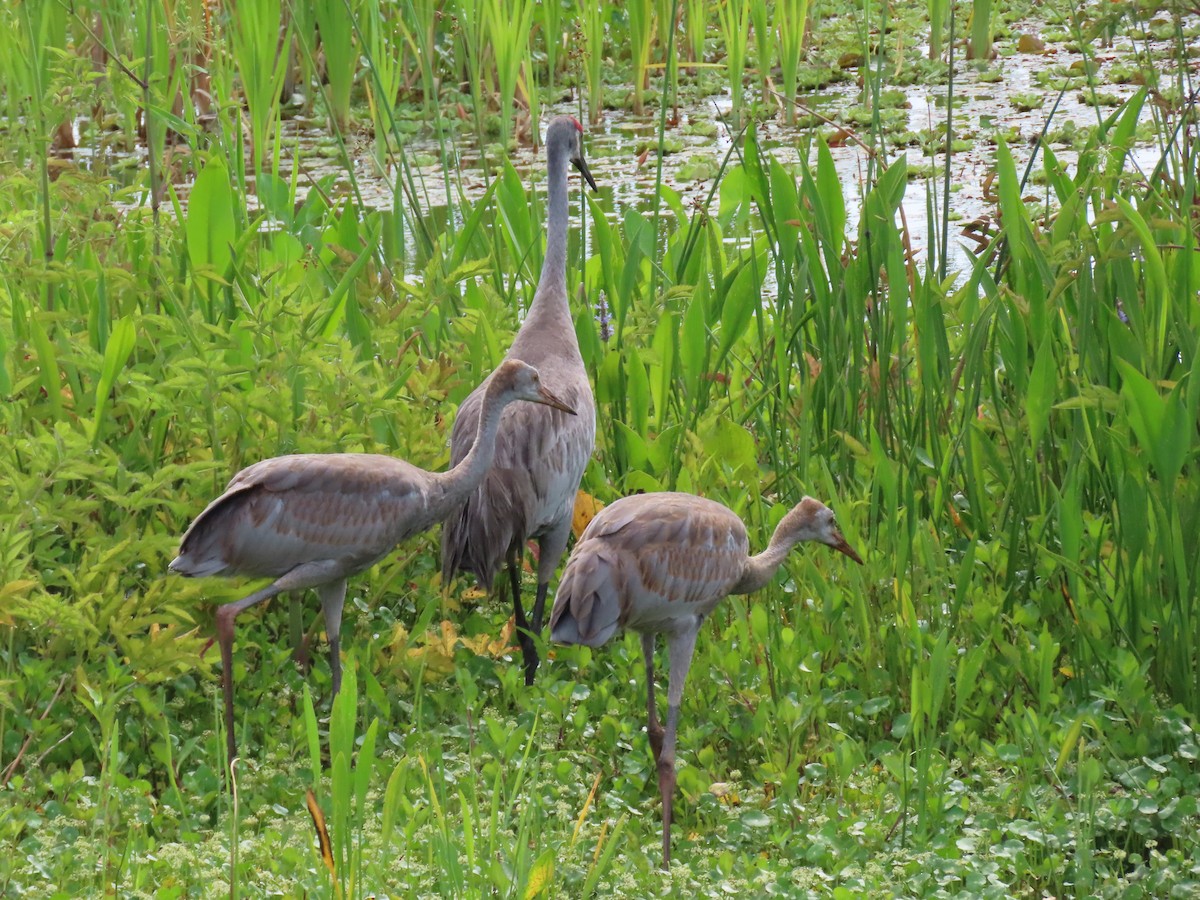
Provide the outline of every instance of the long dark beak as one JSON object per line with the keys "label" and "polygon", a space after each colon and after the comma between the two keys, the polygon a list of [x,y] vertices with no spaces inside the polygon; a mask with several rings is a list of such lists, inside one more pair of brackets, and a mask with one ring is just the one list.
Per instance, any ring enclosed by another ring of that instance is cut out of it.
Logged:
{"label": "long dark beak", "polygon": [[577,415],[575,410],[543,386],[539,385],[538,390],[540,397],[539,403],[555,408],[572,415]]}
{"label": "long dark beak", "polygon": [[581,154],[570,159],[573,164],[590,186],[594,192],[599,190],[595,181],[589,170],[586,161]]}
{"label": "long dark beak", "polygon": [[840,532],[835,532],[835,541],[830,545],[836,550],[846,555],[860,565],[864,563],[859,554],[849,544]]}

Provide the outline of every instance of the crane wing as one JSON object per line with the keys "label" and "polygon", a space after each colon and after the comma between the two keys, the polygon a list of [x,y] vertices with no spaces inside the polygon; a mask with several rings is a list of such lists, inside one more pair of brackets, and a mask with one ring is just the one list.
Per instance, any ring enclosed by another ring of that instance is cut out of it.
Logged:
{"label": "crane wing", "polygon": [[363,568],[387,554],[399,541],[433,524],[428,512],[426,473],[398,459],[370,454],[321,454],[278,457],[255,464],[236,474],[225,491],[196,518],[182,540],[179,556],[170,567],[190,576],[225,573],[276,577],[305,562],[331,558],[345,563],[348,571]]}

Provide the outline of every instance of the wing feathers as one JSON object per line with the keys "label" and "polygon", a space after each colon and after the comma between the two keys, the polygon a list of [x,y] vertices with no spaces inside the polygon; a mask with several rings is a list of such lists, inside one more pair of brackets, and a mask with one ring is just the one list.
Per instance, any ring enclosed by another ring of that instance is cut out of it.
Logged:
{"label": "wing feathers", "polygon": [[620,626],[649,631],[669,631],[692,618],[706,616],[737,582],[745,570],[749,539],[739,518],[722,505],[690,495],[665,492],[625,497],[602,510],[590,523],[567,563],[552,615],[554,640],[595,645],[605,642]]}
{"label": "wing feathers", "polygon": [[615,582],[620,577],[601,547],[594,552],[588,553],[569,564],[558,589],[551,617],[551,639],[561,643],[576,643],[595,647],[604,644],[616,633],[621,623],[622,613],[621,597]]}
{"label": "wing feathers", "polygon": [[181,543],[180,554],[171,564],[171,569],[191,576],[224,573],[276,577],[305,562],[323,559],[340,561],[350,572],[365,567],[385,555],[401,540],[432,525],[436,517],[427,488],[426,472],[391,457],[365,454],[324,454],[277,457],[252,465],[234,476],[226,492],[211,503],[190,526]]}

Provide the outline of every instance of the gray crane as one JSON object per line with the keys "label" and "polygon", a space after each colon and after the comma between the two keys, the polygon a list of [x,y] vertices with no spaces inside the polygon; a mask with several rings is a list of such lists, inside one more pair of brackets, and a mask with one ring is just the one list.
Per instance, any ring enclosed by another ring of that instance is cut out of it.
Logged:
{"label": "gray crane", "polygon": [[211,502],[186,531],[170,570],[188,576],[245,576],[274,579],[268,586],[216,609],[216,630],[221,653],[228,759],[236,755],[233,706],[232,653],[234,620],[241,612],[284,591],[317,590],[325,620],[334,696],[341,686],[339,636],[347,579],[385,558],[398,543],[434,525],[473,491],[491,464],[503,411],[513,401],[526,400],[573,415],[573,408],[542,385],[538,370],[520,360],[508,359],[491,374],[483,401],[479,404],[471,449],[448,471],[436,474],[389,456],[370,454],[298,454],[263,460],[236,473],[221,496]]}
{"label": "gray crane", "polygon": [[[834,548],[861,564],[862,560],[839,531],[832,511],[819,501],[806,496],[781,519],[765,551],[750,557],[747,530],[738,516],[722,504],[690,494],[667,492],[628,496],[604,508],[589,524],[571,554],[558,588],[550,621],[552,641],[599,647],[624,627],[640,632],[647,680],[648,735],[656,763],[663,810],[663,869],[669,865],[675,770],[675,746],[680,704],[699,629],[705,618],[727,594],[750,594],[766,585],[791,549],[799,542],[815,540]],[[668,709],[665,731],[658,721],[655,699],[653,658],[655,634],[666,634],[669,664]]]}
{"label": "gray crane", "polygon": [[[457,571],[471,572],[487,591],[502,564],[508,567],[515,623],[524,660],[526,684],[532,684],[539,662],[533,635],[540,635],[549,581],[564,552],[570,532],[574,500],[595,441],[595,411],[593,395],[579,349],[566,288],[568,213],[567,180],[569,163],[597,190],[581,151],[582,128],[574,118],[567,116],[554,118],[547,129],[548,200],[547,245],[541,274],[531,307],[507,354],[534,364],[578,413],[573,419],[549,408],[513,407],[502,416],[493,465],[476,490],[472,491],[461,509],[446,518],[442,536],[442,579],[447,585]],[[484,382],[463,401],[451,435],[451,460],[460,460],[472,444],[477,425],[475,412],[488,385]],[[521,563],[527,539],[538,540],[537,591],[531,620],[527,620],[520,597]]]}

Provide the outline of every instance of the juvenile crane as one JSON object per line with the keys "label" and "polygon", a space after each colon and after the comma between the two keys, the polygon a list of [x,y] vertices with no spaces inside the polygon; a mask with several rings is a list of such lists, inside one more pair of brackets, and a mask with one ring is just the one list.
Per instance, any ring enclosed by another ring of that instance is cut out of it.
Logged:
{"label": "juvenile crane", "polygon": [[[647,680],[648,735],[655,758],[663,810],[663,869],[669,865],[675,770],[675,746],[680,704],[699,628],[718,603],[729,594],[750,594],[768,583],[790,550],[799,542],[816,540],[862,563],[861,558],[842,536],[831,509],[807,496],[781,519],[765,551],[750,557],[747,530],[737,515],[720,503],[689,494],[666,492],[626,496],[603,509],[590,523],[572,552],[559,585],[550,622],[553,641],[599,647],[624,627],[640,632]],[[653,653],[656,633],[666,634],[669,664],[668,709],[665,731],[658,721],[655,699]]]}
{"label": "juvenile crane", "polygon": [[339,636],[347,579],[380,561],[400,542],[434,525],[475,488],[492,462],[496,435],[505,406],[517,400],[531,401],[573,415],[573,409],[543,386],[536,368],[512,358],[501,364],[492,374],[477,414],[471,449],[446,473],[429,472],[393,457],[370,454],[301,454],[266,459],[236,473],[224,492],[197,517],[182,538],[179,554],[168,568],[186,576],[226,575],[273,578],[272,583],[240,600],[219,606],[214,617],[221,654],[227,743],[230,761],[236,754],[233,702],[232,651],[234,621],[241,612],[282,592],[314,588],[320,600],[328,637],[333,694],[341,685]]}
{"label": "juvenile crane", "polygon": [[[565,115],[550,122],[546,137],[548,176],[547,246],[540,278],[531,307],[508,352],[508,358],[520,358],[535,366],[579,415],[573,418],[551,409],[515,406],[504,413],[497,437],[495,459],[486,476],[458,511],[446,518],[442,536],[442,578],[447,585],[457,571],[471,572],[487,591],[501,566],[507,564],[515,622],[524,662],[526,684],[532,684],[539,662],[533,635],[540,635],[549,581],[564,552],[570,532],[574,500],[595,440],[595,404],[577,341],[566,289],[568,213],[567,181],[568,165],[574,165],[594,191],[596,186],[581,152],[582,128],[576,120]],[[475,412],[488,385],[484,382],[463,401],[451,435],[451,461],[459,461],[472,444],[477,427]],[[526,618],[520,595],[521,563],[526,540],[538,539],[537,591],[531,621]]]}

